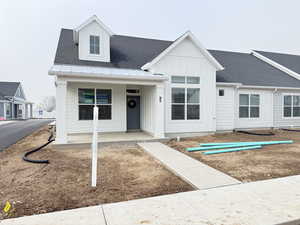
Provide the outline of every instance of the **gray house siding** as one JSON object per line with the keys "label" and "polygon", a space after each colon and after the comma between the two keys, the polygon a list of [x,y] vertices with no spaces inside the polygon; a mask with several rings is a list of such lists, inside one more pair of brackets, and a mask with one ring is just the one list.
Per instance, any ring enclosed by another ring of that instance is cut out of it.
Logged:
{"label": "gray house siding", "polygon": [[2,102],[0,102],[0,117],[4,117],[4,103]]}
{"label": "gray house siding", "polygon": [[288,91],[281,91],[275,92],[273,96],[274,100],[273,102],[274,106],[274,126],[277,127],[289,127],[291,126],[300,127],[300,117],[298,118],[285,118],[283,115],[283,95],[286,94],[295,94],[300,95],[300,91],[290,91],[286,90]]}

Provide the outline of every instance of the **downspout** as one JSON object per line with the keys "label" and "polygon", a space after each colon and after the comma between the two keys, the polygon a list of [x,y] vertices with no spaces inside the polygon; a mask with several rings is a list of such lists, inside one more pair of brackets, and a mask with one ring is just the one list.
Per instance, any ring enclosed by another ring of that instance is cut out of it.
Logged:
{"label": "downspout", "polygon": [[279,90],[276,88],[274,88],[274,91],[272,93],[272,110],[273,116],[272,120],[273,126],[273,130],[275,127],[275,113],[276,115],[275,111],[275,107],[274,103],[275,93]]}

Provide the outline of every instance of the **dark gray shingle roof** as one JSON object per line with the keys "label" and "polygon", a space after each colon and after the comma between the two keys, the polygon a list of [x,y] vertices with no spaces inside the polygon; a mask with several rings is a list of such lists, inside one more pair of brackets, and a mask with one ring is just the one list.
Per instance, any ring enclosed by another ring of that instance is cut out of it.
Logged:
{"label": "dark gray shingle roof", "polygon": [[245,53],[241,53],[224,51],[212,50],[208,50],[225,68],[225,70],[217,72],[217,82],[236,82],[241,83],[244,85],[265,86],[288,87],[300,87],[300,81],[264,62],[251,54]]}
{"label": "dark gray shingle roof", "polygon": [[14,96],[20,84],[20,82],[0,82],[0,91],[2,95],[7,96]]}
{"label": "dark gray shingle roof", "polygon": [[280,64],[297,73],[300,73],[300,56],[298,55],[286,54],[282,53],[278,53],[261,51],[256,51],[255,49],[255,51],[264,56]]}
{"label": "dark gray shingle roof", "polygon": [[54,62],[56,64],[62,64],[83,65],[94,66],[113,67],[118,68],[139,69],[146,63],[150,61],[158,55],[172,43],[171,41],[167,41],[151,39],[148,39],[133,37],[117,35],[113,35],[110,40],[111,50],[110,55],[111,59],[111,63],[79,60],[78,55],[78,45],[75,44],[73,40],[73,30],[66,29],[62,29],[61,32],[58,45]]}
{"label": "dark gray shingle roof", "polygon": [[[171,41],[158,40],[116,35],[111,36],[111,63],[80,60],[78,58],[78,47],[73,40],[73,30],[67,29],[62,29],[60,36],[55,58],[54,64],[67,64],[76,65],[97,66],[121,68],[135,69],[139,69],[145,64],[153,59],[174,42]],[[250,54],[213,50],[208,51],[218,60],[220,64],[224,66],[225,70],[217,72],[217,82],[234,82],[241,83],[245,85],[264,86],[291,87],[300,87],[300,81],[264,62]],[[294,57],[293,61],[297,61]],[[300,63],[300,55],[299,58]]]}

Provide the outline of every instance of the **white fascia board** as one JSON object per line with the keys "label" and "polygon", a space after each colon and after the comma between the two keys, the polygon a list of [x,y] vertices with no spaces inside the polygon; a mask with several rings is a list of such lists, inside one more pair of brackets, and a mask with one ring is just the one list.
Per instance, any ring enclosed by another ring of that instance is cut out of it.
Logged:
{"label": "white fascia board", "polygon": [[62,65],[55,65],[51,67],[51,68],[48,72],[49,75],[62,76],[79,76],[83,78],[87,77],[92,78],[100,78],[119,79],[138,80],[142,80],[163,81],[167,80],[169,79],[165,76],[159,75],[154,75],[149,72],[144,71],[140,70],[128,69],[120,69],[114,68],[98,67],[82,66]]}
{"label": "white fascia board", "polygon": [[265,62],[282,71],[283,72],[284,72],[296,79],[300,80],[300,74],[297,73],[278,63],[254,51],[253,50],[251,54],[256,57]]}
{"label": "white fascia board", "polygon": [[143,70],[147,70],[150,68],[159,61],[173,49],[178,45],[185,39],[188,37],[189,37],[200,50],[203,55],[211,62],[218,71],[220,70],[224,70],[224,67],[207,51],[198,40],[192,33],[191,31],[188,31],[174,41],[171,45],[157,56],[150,62],[147,63],[140,68]]}
{"label": "white fascia board", "polygon": [[299,88],[291,87],[284,87],[268,86],[261,86],[245,85],[241,85],[243,86],[239,86],[238,88],[243,89],[259,89],[274,90],[291,90],[300,91],[300,86]]}
{"label": "white fascia board", "polygon": [[221,82],[217,82],[216,85],[219,86],[231,86],[235,87],[240,86],[243,84],[241,83],[233,83]]}
{"label": "white fascia board", "polygon": [[73,30],[74,32],[74,39],[77,44],[78,42],[78,32],[85,27],[91,23],[95,21],[100,26],[109,34],[109,36],[115,35],[114,34],[111,29],[104,24],[96,15],[94,15],[88,19],[83,23],[77,27]]}

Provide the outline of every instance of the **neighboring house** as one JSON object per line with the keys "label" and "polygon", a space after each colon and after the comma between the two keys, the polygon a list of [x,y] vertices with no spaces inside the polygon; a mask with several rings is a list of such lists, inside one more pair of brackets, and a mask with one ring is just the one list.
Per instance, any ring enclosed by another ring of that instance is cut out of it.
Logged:
{"label": "neighboring house", "polygon": [[32,118],[32,103],[28,102],[26,99],[22,86],[20,82],[0,82],[0,120],[22,119],[25,119]]}
{"label": "neighboring house", "polygon": [[158,40],[126,36],[116,35],[95,16],[94,16],[75,29],[62,29],[59,40],[54,63],[49,71],[49,75],[56,75],[56,91],[57,143],[67,143],[69,134],[92,132],[93,106],[99,106],[99,132],[121,132],[142,130],[158,138],[181,135],[187,136],[198,135],[204,132],[229,131],[234,129],[259,128],[266,128],[286,126],[300,126],[300,56],[272,53],[267,53],[255,51],[250,54],[205,49],[194,35],[189,31],[173,41]]}

